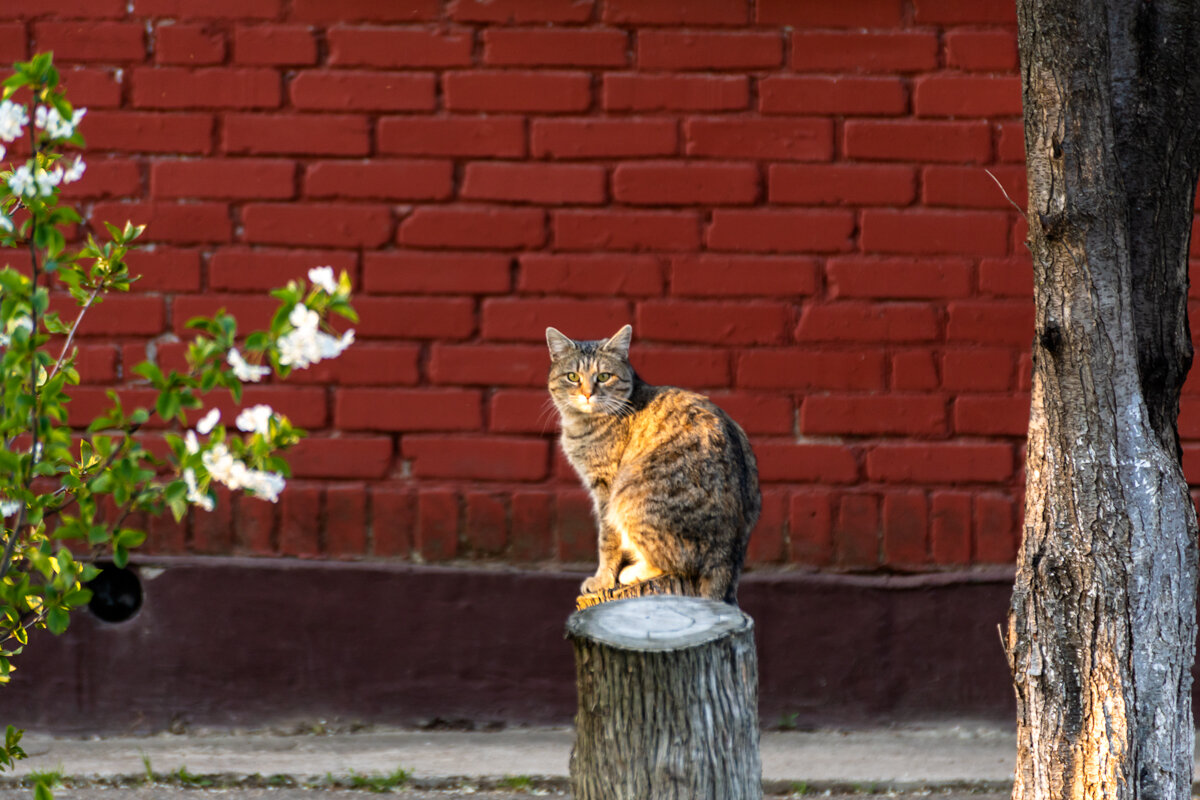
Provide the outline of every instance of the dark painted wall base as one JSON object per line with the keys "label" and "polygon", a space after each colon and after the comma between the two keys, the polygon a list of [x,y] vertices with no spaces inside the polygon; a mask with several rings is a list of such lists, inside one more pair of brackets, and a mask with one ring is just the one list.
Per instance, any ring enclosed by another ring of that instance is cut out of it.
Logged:
{"label": "dark painted wall base", "polygon": [[[258,726],[305,720],[405,724],[435,720],[519,723],[569,723],[575,711],[574,664],[563,633],[581,575],[575,574],[369,564],[215,558],[152,560],[140,565],[145,604],[133,619],[113,625],[80,611],[62,638],[39,632],[21,656],[11,686],[0,690],[0,721],[43,730],[114,732],[161,730],[173,725]],[[760,667],[761,720],[770,727],[785,718],[801,726],[959,717],[1012,720],[1013,696],[997,633],[1011,592],[1011,574],[968,574],[891,578],[756,573],[742,579],[740,605],[756,620]]]}

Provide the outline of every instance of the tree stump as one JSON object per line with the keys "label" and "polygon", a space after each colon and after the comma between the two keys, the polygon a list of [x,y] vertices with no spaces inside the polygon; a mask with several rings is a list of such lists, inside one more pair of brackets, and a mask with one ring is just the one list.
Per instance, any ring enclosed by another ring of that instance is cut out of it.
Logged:
{"label": "tree stump", "polygon": [[566,627],[576,655],[578,705],[575,745],[569,762],[574,800],[760,800],[762,789],[757,703],[757,663],[751,618],[732,605],[701,598],[661,595],[601,603],[572,614]]}
{"label": "tree stump", "polygon": [[699,589],[696,583],[676,575],[664,574],[651,579],[577,596],[576,604],[577,610],[618,599],[624,599],[654,595],[671,595],[698,596]]}

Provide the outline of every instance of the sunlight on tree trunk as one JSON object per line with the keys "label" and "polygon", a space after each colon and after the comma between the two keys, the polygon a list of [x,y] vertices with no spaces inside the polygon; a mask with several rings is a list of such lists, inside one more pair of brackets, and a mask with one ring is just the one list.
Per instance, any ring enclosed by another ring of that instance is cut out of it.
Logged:
{"label": "sunlight on tree trunk", "polygon": [[1200,123],[1200,5],[1191,0],[1132,2],[1125,0],[1018,0],[1029,194],[1027,210],[1037,298],[1024,534],[1006,639],[1017,696],[1019,749],[1013,798],[1189,798],[1192,778],[1193,732],[1190,672],[1194,656],[1197,565],[1196,517],[1182,469],[1176,424],[1180,389],[1193,357],[1187,317],[1188,242],[1200,153],[1197,146]]}

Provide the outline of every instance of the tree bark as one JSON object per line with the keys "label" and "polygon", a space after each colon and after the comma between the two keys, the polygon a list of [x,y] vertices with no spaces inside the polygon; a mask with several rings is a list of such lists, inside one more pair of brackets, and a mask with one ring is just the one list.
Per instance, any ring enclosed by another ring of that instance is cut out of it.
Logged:
{"label": "tree bark", "polygon": [[752,619],[732,605],[699,598],[660,595],[603,603],[572,614],[566,630],[575,648],[579,705],[570,769],[573,797],[578,800],[757,800],[762,797],[757,710],[757,668]]}
{"label": "tree bark", "polygon": [[1036,308],[1024,534],[1005,641],[1018,705],[1018,756],[1013,798],[1190,798],[1194,738],[1190,670],[1194,659],[1197,564],[1196,517],[1182,470],[1176,424],[1179,393],[1193,356],[1187,318],[1187,253],[1200,154],[1200,4],[1192,0],[1018,0],[1029,196],[1027,216],[1035,279]]}

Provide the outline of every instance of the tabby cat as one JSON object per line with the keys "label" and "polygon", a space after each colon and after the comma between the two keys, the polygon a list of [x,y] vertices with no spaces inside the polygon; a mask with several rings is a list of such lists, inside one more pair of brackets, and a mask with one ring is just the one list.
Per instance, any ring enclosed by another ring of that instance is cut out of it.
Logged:
{"label": "tabby cat", "polygon": [[606,341],[573,341],[551,326],[546,333],[551,359],[548,389],[561,417],[563,451],[591,494],[599,530],[599,568],[582,584],[582,593],[592,593],[669,573],[695,583],[701,596],[736,604],[737,585],[749,537],[762,508],[755,459],[744,431],[708,398],[679,388],[651,385],[640,379],[628,360],[633,327],[627,325]]}

